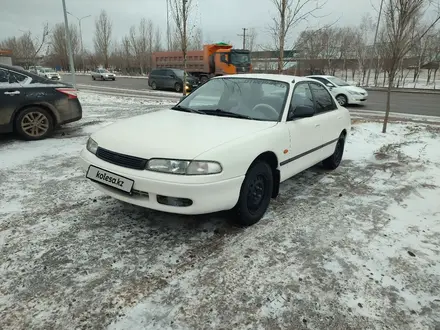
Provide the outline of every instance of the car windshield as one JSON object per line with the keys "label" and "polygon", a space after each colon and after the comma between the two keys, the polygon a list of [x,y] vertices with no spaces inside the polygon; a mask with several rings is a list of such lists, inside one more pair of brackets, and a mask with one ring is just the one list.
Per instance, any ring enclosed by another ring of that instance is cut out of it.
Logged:
{"label": "car windshield", "polygon": [[105,69],[99,69],[98,72],[103,73],[107,73],[109,72]]}
{"label": "car windshield", "polygon": [[328,77],[328,81],[329,80],[334,84],[338,86],[350,86],[350,84],[349,84],[345,81],[339,78],[335,77]]}
{"label": "car windshield", "polygon": [[237,53],[233,52],[232,54],[231,52],[231,63],[234,65],[250,64],[250,54],[248,53]]}
{"label": "car windshield", "polygon": [[289,89],[289,84],[285,82],[272,80],[252,78],[217,78],[209,81],[197,89],[178,104],[183,108],[190,109],[210,115],[228,116],[240,119],[250,119],[268,121],[279,121],[285,105]]}
{"label": "car windshield", "polygon": [[[173,70],[173,71],[176,75],[178,77],[182,79],[183,79],[184,75],[184,71],[182,70]],[[187,77],[194,77],[191,74],[187,73]]]}

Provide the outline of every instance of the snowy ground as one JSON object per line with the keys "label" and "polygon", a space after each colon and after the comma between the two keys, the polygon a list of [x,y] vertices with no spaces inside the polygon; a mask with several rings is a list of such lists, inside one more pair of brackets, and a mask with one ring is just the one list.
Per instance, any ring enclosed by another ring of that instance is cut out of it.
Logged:
{"label": "snowy ground", "polygon": [[245,230],[228,226],[224,214],[195,217],[176,216],[143,209],[116,201],[97,192],[87,181],[78,164],[78,154],[91,132],[117,119],[147,112],[146,108],[159,109],[166,101],[96,95],[82,92],[81,96],[86,118],[64,128],[53,138],[38,142],[20,142],[6,136],[0,139],[0,329],[76,329],[80,328],[139,329],[436,329],[440,326],[440,203],[440,127],[433,124],[391,124],[387,135],[380,134],[380,124],[373,122],[355,122],[343,163],[335,172],[326,172],[317,166],[283,183],[280,194],[261,223]]}

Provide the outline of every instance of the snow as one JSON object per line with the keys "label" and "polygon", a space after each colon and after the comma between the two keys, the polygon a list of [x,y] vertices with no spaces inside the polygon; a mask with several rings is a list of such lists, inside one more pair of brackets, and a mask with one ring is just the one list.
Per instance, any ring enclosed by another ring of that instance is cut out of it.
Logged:
{"label": "snow", "polygon": [[253,227],[242,229],[229,226],[223,214],[188,217],[160,213],[119,202],[100,193],[86,180],[78,162],[78,155],[92,132],[119,119],[160,109],[173,104],[176,100],[110,96],[81,91],[79,95],[84,109],[84,118],[61,129],[53,138],[36,142],[25,142],[6,137],[0,139],[0,250],[0,328],[96,328],[121,329],[280,329],[366,329],[392,328],[399,329],[433,329],[440,323],[440,249],[438,243],[440,236],[440,127],[426,123],[390,123],[387,135],[381,133],[381,124],[376,122],[354,123],[347,144],[343,162],[337,170],[329,173],[318,167],[308,170],[282,184],[279,197],[273,201],[264,219]]}

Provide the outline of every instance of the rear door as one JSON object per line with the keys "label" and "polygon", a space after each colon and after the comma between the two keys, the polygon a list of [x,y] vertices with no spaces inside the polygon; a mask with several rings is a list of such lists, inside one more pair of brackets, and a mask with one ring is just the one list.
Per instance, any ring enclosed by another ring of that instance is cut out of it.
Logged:
{"label": "rear door", "polygon": [[26,88],[23,87],[30,82],[31,78],[27,76],[1,68],[0,69],[0,129],[2,125],[4,127],[14,124],[11,121],[13,113],[17,109],[23,104],[26,98]]}
{"label": "rear door", "polygon": [[309,82],[310,88],[312,92],[315,104],[316,113],[315,116],[318,120],[320,125],[320,131],[323,139],[322,148],[322,158],[324,159],[333,154],[338,138],[344,128],[344,125],[342,113],[332,96],[325,87],[321,84],[313,82]]}

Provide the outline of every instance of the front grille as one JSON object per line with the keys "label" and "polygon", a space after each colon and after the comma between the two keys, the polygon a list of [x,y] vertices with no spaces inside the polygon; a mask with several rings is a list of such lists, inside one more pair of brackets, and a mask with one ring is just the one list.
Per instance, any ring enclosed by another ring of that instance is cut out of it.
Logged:
{"label": "front grille", "polygon": [[97,157],[103,160],[116,165],[123,167],[140,170],[144,170],[147,164],[147,159],[140,158],[132,156],[122,154],[118,153],[99,147],[98,148],[96,154]]}

